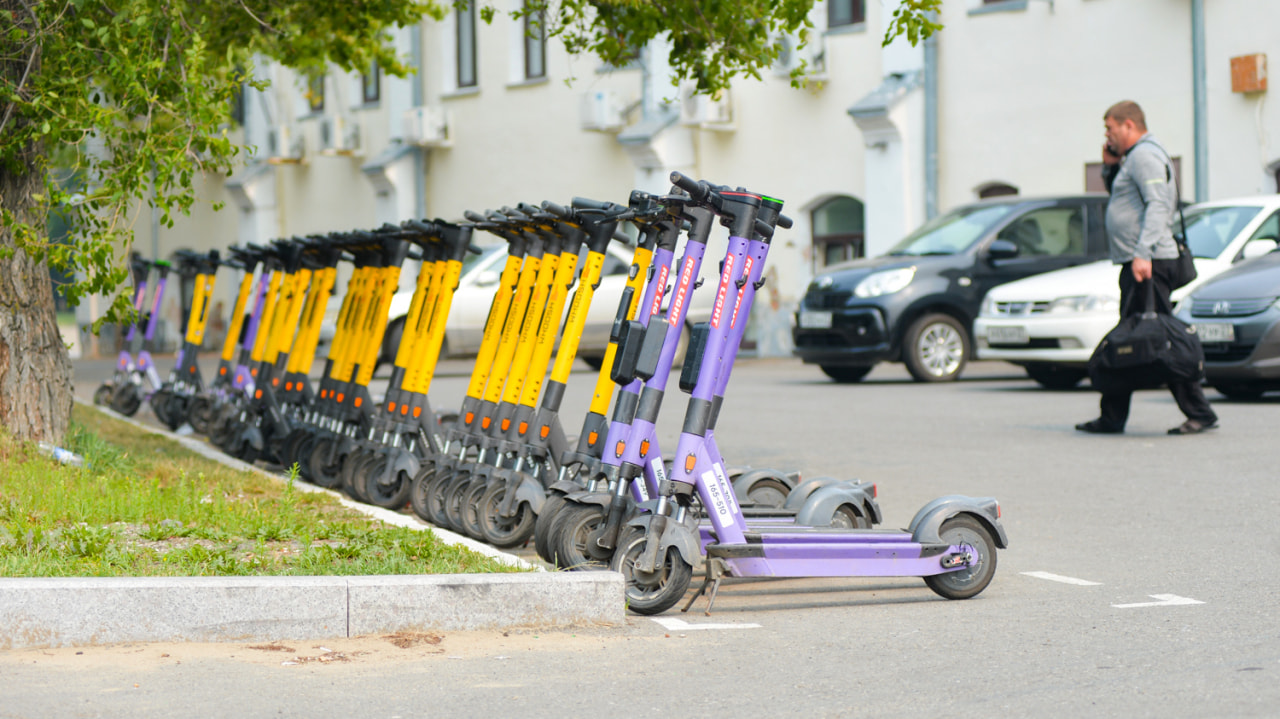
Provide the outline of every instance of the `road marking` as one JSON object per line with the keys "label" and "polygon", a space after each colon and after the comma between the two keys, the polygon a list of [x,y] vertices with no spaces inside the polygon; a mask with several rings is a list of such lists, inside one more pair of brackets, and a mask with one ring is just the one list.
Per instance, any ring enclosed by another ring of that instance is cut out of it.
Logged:
{"label": "road marking", "polygon": [[1157,594],[1148,596],[1159,601],[1151,602],[1124,604],[1114,604],[1112,608],[1139,608],[1169,606],[1176,606],[1204,604],[1204,602],[1171,594]]}
{"label": "road marking", "polygon": [[760,628],[761,625],[753,623],[733,624],[716,624],[712,623],[704,624],[691,624],[676,618],[650,618],[655,622],[661,625],[669,631],[717,630],[732,629],[747,629]]}
{"label": "road marking", "polygon": [[1034,571],[1032,572],[1022,572],[1023,575],[1046,580],[1067,584],[1082,586],[1101,586],[1101,583],[1040,571]]}

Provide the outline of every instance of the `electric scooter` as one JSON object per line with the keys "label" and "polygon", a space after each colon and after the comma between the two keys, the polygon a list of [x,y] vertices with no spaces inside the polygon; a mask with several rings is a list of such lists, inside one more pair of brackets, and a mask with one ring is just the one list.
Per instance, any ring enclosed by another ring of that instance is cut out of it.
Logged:
{"label": "electric scooter", "polygon": [[203,342],[210,301],[215,285],[217,268],[221,263],[217,249],[205,255],[189,251],[177,251],[178,273],[185,283],[192,281],[192,293],[183,345],[179,349],[168,380],[149,398],[153,413],[171,432],[187,422],[190,404],[195,395],[204,390],[204,382],[197,356]]}
{"label": "electric scooter", "polygon": [[[136,286],[135,308],[140,311],[146,290],[147,276],[151,268],[155,268],[158,276],[152,298],[152,309],[146,320],[146,328],[142,338],[138,338],[137,324],[131,325],[125,340],[125,348],[119,353],[115,374],[112,380],[103,384],[95,391],[94,400],[96,404],[107,404],[114,410],[125,416],[133,416],[148,397],[163,385],[149,351],[143,347],[153,339],[158,322],[170,264],[164,260],[148,261],[135,252],[131,255],[131,268]],[[130,350],[136,350],[137,357],[136,362]],[[144,380],[148,386],[146,390],[142,387]]]}
{"label": "electric scooter", "polygon": [[[706,552],[706,580],[684,609],[709,588],[709,612],[723,577],[880,576],[920,576],[938,595],[955,600],[975,596],[989,584],[996,566],[996,549],[1008,546],[996,499],[947,496],[923,506],[906,530],[839,529],[799,526],[749,527],[733,492],[716,465],[719,454],[707,432],[713,409],[713,394],[721,372],[728,371],[739,348],[729,342],[733,322],[745,322],[754,296],[753,284],[746,282],[736,317],[725,311],[722,292],[707,329],[699,337],[700,348],[686,358],[692,393],[670,478],[661,484],[654,511],[632,518],[619,542],[610,566],[624,575],[629,608],[641,614],[659,614],[674,605],[686,592],[701,550]],[[770,244],[766,241],[750,240],[763,218],[767,231],[759,232],[768,240],[782,204],[745,191],[725,191],[675,172],[670,178],[697,203],[715,212],[730,228],[730,250],[763,264]],[[694,494],[707,510],[711,524],[710,541],[703,542],[692,510]]]}

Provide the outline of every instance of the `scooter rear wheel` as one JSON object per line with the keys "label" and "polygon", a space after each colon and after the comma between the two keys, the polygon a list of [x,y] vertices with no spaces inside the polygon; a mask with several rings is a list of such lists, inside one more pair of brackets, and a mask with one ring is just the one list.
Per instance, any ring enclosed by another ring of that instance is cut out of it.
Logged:
{"label": "scooter rear wheel", "polygon": [[454,470],[450,469],[441,470],[437,469],[433,477],[428,480],[428,484],[422,490],[425,496],[425,505],[428,515],[427,520],[438,526],[444,528],[450,527],[445,509],[446,503],[446,492],[452,478]]}
{"label": "scooter rear wheel", "polygon": [[131,383],[126,383],[118,388],[113,395],[111,402],[111,407],[117,412],[125,416],[131,417],[137,412],[140,407],[142,402],[142,398],[137,386]]}
{"label": "scooter rear wheel", "polygon": [[479,499],[477,506],[479,525],[486,541],[497,548],[512,548],[522,545],[532,537],[536,520],[536,516],[529,503],[518,503],[514,517],[502,517],[498,511],[506,498],[508,487],[505,482],[488,487]]}
{"label": "scooter rear wheel", "polygon": [[105,406],[110,404],[114,390],[113,384],[108,383],[104,383],[95,390],[93,397],[93,404],[101,406]]}
{"label": "scooter rear wheel", "polygon": [[607,519],[606,508],[596,504],[567,504],[560,514],[552,533],[556,565],[561,568],[571,570],[606,570],[613,552],[599,547],[593,547],[595,534],[605,525]]}
{"label": "scooter rear wheel", "polygon": [[212,399],[205,395],[197,395],[191,401],[188,411],[188,421],[196,432],[202,435],[208,435],[214,412],[214,405]]}
{"label": "scooter rear wheel", "polygon": [[661,613],[673,606],[682,598],[688,589],[692,578],[692,568],[683,558],[675,547],[669,547],[653,573],[640,572],[633,566],[644,550],[646,543],[646,532],[644,528],[634,527],[627,530],[620,539],[610,568],[624,575],[625,595],[630,610],[643,615],[652,615]]}
{"label": "scooter rear wheel", "polygon": [[443,492],[443,501],[445,524],[446,528],[465,534],[462,518],[462,505],[473,477],[468,469],[459,469],[450,480]]}
{"label": "scooter rear wheel", "polygon": [[420,519],[430,522],[431,518],[428,505],[428,491],[437,474],[434,461],[430,459],[422,460],[420,472],[412,480],[409,501],[414,512]]}
{"label": "scooter rear wheel", "polygon": [[946,520],[940,528],[939,535],[944,544],[970,546],[977,557],[969,568],[923,578],[927,586],[937,594],[948,599],[968,599],[982,592],[993,578],[997,563],[995,543],[988,529],[978,520],[970,516],[961,514]]}
{"label": "scooter rear wheel", "polygon": [[376,456],[363,449],[357,449],[356,451],[345,456],[342,461],[342,467],[340,472],[342,490],[351,498],[363,503],[369,503],[365,485],[367,476],[365,470],[370,459],[376,460]]}

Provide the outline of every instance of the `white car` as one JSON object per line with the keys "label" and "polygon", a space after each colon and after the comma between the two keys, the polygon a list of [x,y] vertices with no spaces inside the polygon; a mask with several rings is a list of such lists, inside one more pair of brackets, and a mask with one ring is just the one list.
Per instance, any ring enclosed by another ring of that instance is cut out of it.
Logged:
{"label": "white car", "polygon": [[[1030,377],[1045,387],[1060,389],[1073,387],[1087,376],[1087,363],[1096,346],[1119,321],[1119,267],[1106,260],[1047,273],[995,287],[985,297],[973,329],[979,359],[1003,360],[1023,366]],[[1195,204],[1185,209],[1186,230],[1198,273],[1197,280],[1173,293],[1175,303],[1198,285],[1240,261],[1271,252],[1280,242],[1280,194]],[[1174,232],[1181,232],[1180,221],[1175,215]]]}

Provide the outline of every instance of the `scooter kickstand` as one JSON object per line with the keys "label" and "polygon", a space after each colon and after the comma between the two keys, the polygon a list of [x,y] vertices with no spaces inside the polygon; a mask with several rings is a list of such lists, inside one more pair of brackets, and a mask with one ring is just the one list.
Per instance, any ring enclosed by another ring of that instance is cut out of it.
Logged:
{"label": "scooter kickstand", "polygon": [[697,599],[707,592],[709,585],[711,589],[708,599],[708,605],[703,615],[710,616],[712,607],[716,599],[723,574],[722,573],[717,559],[713,559],[708,562],[703,583],[682,609],[682,613],[687,613]]}

